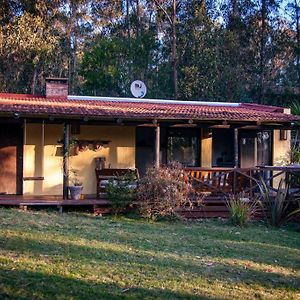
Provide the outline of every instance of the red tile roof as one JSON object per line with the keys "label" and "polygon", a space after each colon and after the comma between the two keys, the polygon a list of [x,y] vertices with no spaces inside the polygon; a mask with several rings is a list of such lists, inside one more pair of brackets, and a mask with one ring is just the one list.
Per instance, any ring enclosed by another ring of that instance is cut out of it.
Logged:
{"label": "red tile roof", "polygon": [[24,116],[28,115],[33,116],[50,115],[64,117],[82,117],[86,116],[90,117],[105,118],[142,119],[182,119],[205,120],[251,121],[272,122],[287,122],[300,121],[300,117],[283,113],[283,108],[253,104],[239,104],[225,105],[215,104],[203,105],[193,102],[185,102],[181,101],[176,103],[168,101],[164,104],[162,101],[148,100],[140,100],[130,101],[130,99],[117,99],[85,100],[84,97],[75,100],[59,98],[47,98],[39,96],[34,96],[26,94],[0,94],[0,113],[10,113],[19,113]]}

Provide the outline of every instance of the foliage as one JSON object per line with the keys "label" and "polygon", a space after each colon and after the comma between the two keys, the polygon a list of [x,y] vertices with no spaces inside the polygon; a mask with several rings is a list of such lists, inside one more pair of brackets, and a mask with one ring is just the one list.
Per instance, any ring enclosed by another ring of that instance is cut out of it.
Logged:
{"label": "foliage", "polygon": [[162,166],[158,168],[151,167],[147,168],[145,176],[140,180],[137,192],[137,199],[139,202],[141,214],[145,217],[155,220],[160,217],[173,216],[178,217],[177,209],[186,206],[192,207],[193,205],[191,198],[193,191],[192,186],[184,181],[184,172],[182,166],[177,163],[173,163],[168,166]]}
{"label": "foliage", "polygon": [[74,169],[71,169],[70,172],[70,179],[73,185],[76,186],[82,186],[83,184],[83,182],[79,179],[78,170]]}
{"label": "foliage", "polygon": [[300,150],[299,145],[298,147],[294,147],[291,151],[292,151],[291,154],[292,154],[291,157],[291,162],[294,163],[300,164]]}
{"label": "foliage", "polygon": [[5,0],[0,6],[0,90],[4,92],[28,92],[43,93],[45,84],[44,78],[48,76],[68,77],[71,94],[89,94],[103,96],[130,96],[130,83],[135,79],[140,79],[146,82],[148,89],[148,97],[159,98],[172,98],[175,93],[174,77],[178,79],[178,97],[185,99],[224,101],[243,101],[260,102],[286,106],[293,101],[300,101],[300,66],[299,1],[289,0],[283,3],[279,0],[215,1],[211,0],[201,1],[161,1],[153,0],[123,1],[116,0],[36,1],[18,1]]}
{"label": "foliage", "polygon": [[110,179],[106,187],[107,197],[111,204],[112,212],[116,215],[123,213],[128,207],[132,201],[135,197],[137,180],[133,174],[130,172],[122,176],[118,177],[118,179]]}
{"label": "foliage", "polygon": [[241,193],[237,195],[231,195],[226,204],[229,210],[230,216],[230,221],[231,221],[233,225],[243,227],[247,226],[249,222],[254,215],[257,209],[257,201],[250,201],[250,200],[245,194]]}
{"label": "foliage", "polygon": [[[300,136],[300,131],[299,129],[295,129],[297,130],[292,131],[292,138],[293,136],[292,143],[292,150],[291,161],[294,163],[300,163],[300,140],[299,142]],[[292,102],[291,106],[290,106],[292,114],[299,115],[300,117],[300,103],[299,101],[295,102]],[[299,8],[299,21],[300,19],[300,6]],[[299,75],[300,73],[300,66],[299,68]],[[300,60],[300,55],[299,58]],[[300,81],[300,76],[299,79]]]}
{"label": "foliage", "polygon": [[293,102],[291,106],[291,110],[293,114],[298,115],[300,115],[300,103],[298,102]]}
{"label": "foliage", "polygon": [[272,191],[267,185],[265,181],[261,178],[259,186],[261,194],[261,198],[260,202],[259,202],[265,214],[266,219],[268,224],[273,227],[280,227],[289,220],[295,215],[300,212],[300,199],[298,199],[296,207],[292,205],[291,201],[288,201],[288,193],[290,185],[282,179],[280,181],[277,192],[275,196],[272,195]]}
{"label": "foliage", "polygon": [[299,292],[299,252],[300,236],[297,224],[287,226],[282,229],[267,228],[261,224],[256,224],[246,229],[228,226],[227,222],[219,219],[196,222],[158,222],[154,224],[141,219],[131,219],[123,217],[95,217],[85,213],[67,213],[59,214],[55,212],[37,211],[23,212],[16,209],[0,209],[1,228],[0,233],[0,299],[35,299],[39,300],[68,299],[110,300],[115,299],[158,299],[162,300],[181,299],[275,299],[297,299]]}

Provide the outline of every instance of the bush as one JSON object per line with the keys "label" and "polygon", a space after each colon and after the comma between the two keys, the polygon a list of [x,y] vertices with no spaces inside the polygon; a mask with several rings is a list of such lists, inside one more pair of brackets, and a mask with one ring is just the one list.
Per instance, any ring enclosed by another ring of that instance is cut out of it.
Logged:
{"label": "bush", "polygon": [[291,161],[292,163],[296,163],[299,164],[300,162],[300,147],[296,147],[292,149],[291,156]]}
{"label": "bush", "polygon": [[251,201],[242,193],[238,195],[232,195],[228,201],[227,200],[227,205],[230,215],[230,220],[234,226],[246,227],[253,216],[256,210],[257,206],[257,201]]}
{"label": "bush", "polygon": [[265,214],[266,222],[267,220],[268,225],[275,227],[279,227],[292,218],[296,214],[300,212],[300,200],[296,201],[298,203],[296,207],[288,200],[288,196],[289,184],[282,179],[279,184],[276,196],[271,197],[271,191],[264,180],[262,178],[260,186],[259,184],[262,199],[261,199],[260,203]]}
{"label": "bush", "polygon": [[191,199],[193,192],[192,186],[184,181],[184,171],[182,166],[177,163],[172,163],[171,165],[158,168],[151,167],[146,170],[146,174],[140,182],[137,191],[137,198],[140,204],[140,211],[143,216],[155,220],[160,217],[172,216],[179,217],[177,210],[181,207],[188,206],[191,208],[193,205]]}
{"label": "bush", "polygon": [[106,187],[107,197],[111,204],[112,211],[115,215],[123,213],[128,207],[132,201],[135,197],[136,193],[136,177],[131,173],[119,177],[118,180],[110,179]]}

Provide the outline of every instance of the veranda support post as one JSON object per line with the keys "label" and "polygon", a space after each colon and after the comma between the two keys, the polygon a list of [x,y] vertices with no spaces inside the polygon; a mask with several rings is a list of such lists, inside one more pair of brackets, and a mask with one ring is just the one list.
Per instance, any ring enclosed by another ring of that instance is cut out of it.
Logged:
{"label": "veranda support post", "polygon": [[234,168],[233,185],[233,194],[236,194],[237,180],[237,174],[236,170],[239,166],[239,147],[238,134],[238,130],[236,127],[234,130]]}
{"label": "veranda support post", "polygon": [[69,176],[69,150],[70,130],[70,126],[68,123],[64,123],[64,129],[63,148],[63,198],[64,200],[68,199],[68,194]]}
{"label": "veranda support post", "polygon": [[160,127],[158,123],[155,129],[155,134],[156,132],[155,137],[155,167],[158,168],[159,168],[160,164]]}

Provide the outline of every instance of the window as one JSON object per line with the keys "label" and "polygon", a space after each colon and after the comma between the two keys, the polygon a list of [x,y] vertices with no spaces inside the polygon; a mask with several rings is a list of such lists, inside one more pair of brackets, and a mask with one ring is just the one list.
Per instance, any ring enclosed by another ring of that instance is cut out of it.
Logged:
{"label": "window", "polygon": [[167,163],[172,163],[170,162],[176,161],[180,162],[183,166],[190,166],[192,167],[199,166],[200,162],[199,145],[199,135],[198,130],[191,129],[187,128],[182,128],[178,129],[169,129],[167,135]]}

